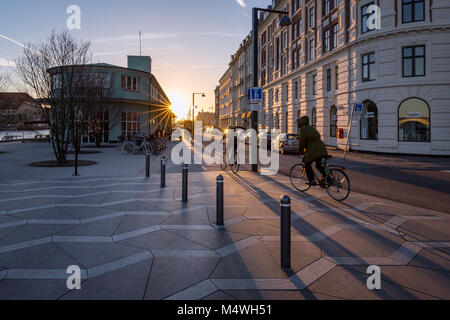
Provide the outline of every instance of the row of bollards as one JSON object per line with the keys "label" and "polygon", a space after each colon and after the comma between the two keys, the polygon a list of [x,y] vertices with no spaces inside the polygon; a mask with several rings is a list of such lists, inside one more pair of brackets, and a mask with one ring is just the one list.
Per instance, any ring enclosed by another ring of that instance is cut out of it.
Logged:
{"label": "row of bollards", "polygon": [[[166,164],[167,160],[166,157],[162,157],[161,160],[161,172],[160,176],[161,176],[160,182],[161,188],[165,188],[166,186]],[[150,155],[148,152],[146,155],[146,169],[145,167],[146,178],[149,178],[150,176]]]}
{"label": "row of bollards", "polygon": [[[288,196],[284,196],[280,202],[280,242],[281,266],[283,269],[287,269],[291,268],[291,231],[290,233],[291,225],[291,200]],[[224,226],[224,177],[218,174],[216,182],[216,226]],[[182,202],[188,202],[188,166],[183,163],[182,170]],[[163,189],[166,185],[166,159],[164,156],[161,160],[161,186]],[[147,177],[149,176],[150,166],[149,156],[148,155],[146,169]]]}

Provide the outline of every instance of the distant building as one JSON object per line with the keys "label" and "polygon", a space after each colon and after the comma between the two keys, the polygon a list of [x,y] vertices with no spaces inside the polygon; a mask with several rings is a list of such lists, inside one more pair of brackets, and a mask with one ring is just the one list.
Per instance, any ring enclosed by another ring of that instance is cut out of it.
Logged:
{"label": "distant building", "polygon": [[[113,143],[123,139],[130,138],[137,133],[148,136],[162,136],[171,133],[174,115],[170,108],[171,102],[152,73],[152,59],[148,56],[128,56],[128,68],[102,63],[85,65],[88,73],[101,74],[105,79],[102,87],[108,90],[107,99],[109,103],[107,109],[102,111],[103,133],[102,131],[103,142]],[[49,70],[55,91],[62,86],[58,79],[61,75],[61,68],[56,67]],[[83,138],[83,143],[94,143],[96,138],[94,133],[88,127],[88,133]]]}
{"label": "distant building", "polygon": [[231,125],[232,121],[231,103],[231,70],[232,69],[228,68],[219,81],[219,93],[218,91],[219,99],[219,125],[218,123],[219,128],[223,129]]}
{"label": "distant building", "polygon": [[202,122],[203,126],[214,126],[215,124],[215,112],[209,112],[201,111],[200,113],[199,111],[196,117],[196,120]]}
{"label": "distant building", "polygon": [[214,125],[215,127],[219,127],[219,119],[220,101],[220,86],[217,86],[214,91],[215,95],[215,114]]}
{"label": "distant building", "polygon": [[10,92],[6,93],[0,93],[0,129],[23,129],[29,127],[45,127],[41,115],[33,103],[33,98],[26,93],[14,92]]}

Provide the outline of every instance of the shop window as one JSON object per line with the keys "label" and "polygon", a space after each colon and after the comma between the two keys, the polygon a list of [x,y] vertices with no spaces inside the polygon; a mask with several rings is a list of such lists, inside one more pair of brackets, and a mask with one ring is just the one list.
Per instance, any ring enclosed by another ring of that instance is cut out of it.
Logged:
{"label": "shop window", "polygon": [[400,104],[398,112],[399,141],[416,142],[431,142],[430,131],[430,110],[428,104],[423,100],[416,98],[410,98]]}
{"label": "shop window", "polygon": [[363,105],[363,112],[361,116],[360,127],[361,131],[360,132],[360,138],[363,140],[378,140],[378,112],[377,107],[375,103],[371,101],[366,101]]}

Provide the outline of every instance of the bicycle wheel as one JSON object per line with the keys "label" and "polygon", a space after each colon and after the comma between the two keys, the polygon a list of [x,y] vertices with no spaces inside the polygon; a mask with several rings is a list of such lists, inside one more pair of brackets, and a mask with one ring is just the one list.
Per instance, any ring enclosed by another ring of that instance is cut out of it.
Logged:
{"label": "bicycle wheel", "polygon": [[301,192],[306,192],[312,187],[306,183],[310,182],[309,181],[307,177],[306,172],[304,165],[305,164],[299,163],[301,164],[294,165],[291,170],[290,173],[290,180],[293,187],[297,190]]}
{"label": "bicycle wheel", "polygon": [[134,143],[129,141],[127,142],[125,142],[122,147],[122,151],[125,153],[132,154],[135,152],[136,147]]}
{"label": "bicycle wheel", "polygon": [[235,156],[235,160],[233,165],[231,165],[231,169],[233,173],[237,174],[239,172],[240,166],[237,156]]}
{"label": "bicycle wheel", "polygon": [[348,177],[345,172],[340,169],[334,168],[329,169],[329,174],[326,178],[327,183],[326,188],[327,193],[335,200],[340,202],[346,200],[349,195],[351,190],[350,181]]}
{"label": "bicycle wheel", "polygon": [[221,165],[221,169],[225,171],[227,167],[227,157],[226,153],[223,153],[223,157]]}

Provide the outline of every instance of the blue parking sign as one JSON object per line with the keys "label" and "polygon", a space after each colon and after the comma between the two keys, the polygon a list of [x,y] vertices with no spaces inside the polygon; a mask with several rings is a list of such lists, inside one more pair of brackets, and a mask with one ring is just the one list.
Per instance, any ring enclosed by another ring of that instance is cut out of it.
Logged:
{"label": "blue parking sign", "polygon": [[361,104],[355,104],[354,114],[355,113],[357,115],[361,115],[363,111],[363,105]]}
{"label": "blue parking sign", "polygon": [[251,88],[250,91],[250,103],[253,103],[258,104],[262,102],[262,88]]}

